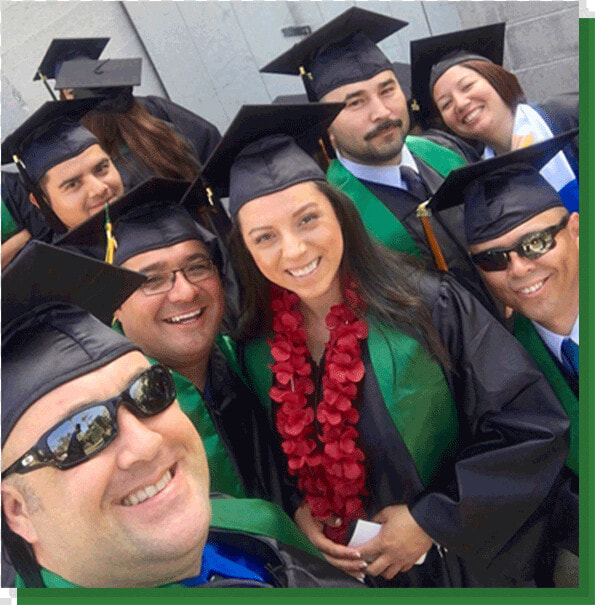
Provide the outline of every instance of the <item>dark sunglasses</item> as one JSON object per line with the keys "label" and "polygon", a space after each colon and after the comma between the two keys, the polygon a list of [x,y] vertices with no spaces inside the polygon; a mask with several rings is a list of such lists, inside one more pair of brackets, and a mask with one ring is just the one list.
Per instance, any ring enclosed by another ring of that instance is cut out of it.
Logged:
{"label": "dark sunglasses", "polygon": [[538,258],[555,247],[556,243],[555,237],[561,230],[565,228],[570,216],[566,216],[556,225],[526,235],[513,246],[509,248],[495,248],[471,255],[472,261],[485,271],[501,271],[506,269],[510,261],[510,252],[515,252],[520,256],[533,260]]}
{"label": "dark sunglasses", "polygon": [[52,427],[39,439],[37,443],[1,474],[2,479],[13,473],[24,474],[44,466],[53,466],[63,471],[86,461],[109,445],[118,434],[117,413],[119,407],[122,403],[138,418],[150,417],[160,413],[172,404],[176,396],[174,381],[169,371],[161,365],[155,365],[139,374],[119,395],[107,400],[86,405]]}

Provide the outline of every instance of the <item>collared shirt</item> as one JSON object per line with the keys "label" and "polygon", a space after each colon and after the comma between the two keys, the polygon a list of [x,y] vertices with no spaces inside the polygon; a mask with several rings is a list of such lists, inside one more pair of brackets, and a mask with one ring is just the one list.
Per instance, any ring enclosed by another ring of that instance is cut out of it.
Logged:
{"label": "collared shirt", "polygon": [[403,145],[401,153],[401,161],[398,165],[382,166],[366,165],[355,162],[342,156],[338,150],[335,150],[337,158],[342,165],[357,178],[380,184],[391,186],[397,188],[407,190],[401,178],[399,167],[404,166],[412,168],[416,174],[420,174],[413,156],[405,144]]}
{"label": "collared shirt", "polygon": [[561,349],[563,340],[569,336],[573,342],[579,345],[579,317],[578,315],[572,329],[569,335],[559,335],[548,330],[533,320],[532,322],[540,337],[548,348],[554,355],[558,361],[562,362],[562,356]]}
{"label": "collared shirt", "polygon": [[[207,583],[212,579],[218,578],[231,578],[249,580],[262,583],[266,583],[270,574],[265,569],[259,561],[250,557],[250,555],[228,546],[222,546],[211,540],[204,546],[200,575],[177,582],[159,586],[161,588],[167,588],[179,586],[196,586]],[[40,571],[44,585],[49,588],[75,588],[80,587],[42,567]],[[27,587],[17,574],[14,585],[18,588]]]}

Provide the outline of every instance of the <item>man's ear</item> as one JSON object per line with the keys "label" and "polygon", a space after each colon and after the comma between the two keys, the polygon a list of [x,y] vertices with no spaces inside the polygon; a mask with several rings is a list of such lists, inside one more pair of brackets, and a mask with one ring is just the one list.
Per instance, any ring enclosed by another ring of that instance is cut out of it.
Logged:
{"label": "man's ear", "polygon": [[569,216],[568,227],[572,236],[578,240],[579,236],[579,212],[574,212]]}
{"label": "man's ear", "polygon": [[2,505],[2,509],[9,527],[13,532],[32,544],[38,541],[38,536],[31,520],[31,515],[24,497],[15,486],[3,482],[1,490]]}
{"label": "man's ear", "polygon": [[30,193],[29,195],[29,199],[32,204],[38,208],[40,207],[38,202],[36,198],[33,193]]}
{"label": "man's ear", "polygon": [[330,129],[328,129],[328,132],[329,140],[331,143],[334,149],[338,148],[337,147],[336,143],[336,139]]}

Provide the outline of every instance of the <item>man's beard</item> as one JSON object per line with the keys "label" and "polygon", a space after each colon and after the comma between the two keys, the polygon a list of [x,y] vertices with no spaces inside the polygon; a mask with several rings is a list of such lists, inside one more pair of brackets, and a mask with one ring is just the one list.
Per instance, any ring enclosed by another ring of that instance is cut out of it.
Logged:
{"label": "man's beard", "polygon": [[356,149],[345,145],[338,141],[337,144],[340,152],[344,155],[348,155],[359,163],[369,165],[381,165],[394,159],[400,155],[404,144],[405,134],[403,130],[403,122],[398,119],[394,120],[387,120],[378,125],[372,130],[364,135],[364,141],[369,142],[386,130],[393,128],[395,129],[392,133],[394,140],[383,143],[381,147],[374,147],[372,143],[368,146],[363,145]]}

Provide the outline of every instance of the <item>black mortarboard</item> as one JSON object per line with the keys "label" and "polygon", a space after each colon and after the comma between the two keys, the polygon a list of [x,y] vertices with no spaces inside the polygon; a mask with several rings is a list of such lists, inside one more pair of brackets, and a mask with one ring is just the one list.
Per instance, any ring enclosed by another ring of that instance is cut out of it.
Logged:
{"label": "black mortarboard", "polygon": [[499,65],[503,64],[505,24],[504,22],[450,33],[411,41],[410,46],[412,82],[412,96],[417,102],[423,114],[427,115],[431,112],[432,102],[431,92],[437,79],[449,68],[463,62],[473,60],[488,61]]}
{"label": "black mortarboard", "polygon": [[394,72],[396,76],[400,86],[406,99],[410,99],[411,95],[411,65],[407,63],[396,62],[392,62],[391,65]]}
{"label": "black mortarboard", "polygon": [[[59,102],[46,102],[3,141],[1,146],[2,164],[6,164],[14,161],[19,167],[24,169],[33,183],[37,183],[49,169],[79,154],[92,145],[100,143],[96,137],[78,122],[86,113],[95,107],[102,98],[92,97],[92,98]],[[22,161],[23,167],[19,164],[18,160]]]}
{"label": "black mortarboard", "polygon": [[275,105],[289,105],[304,104],[308,103],[308,98],[306,94],[290,94],[286,95],[279,95],[271,102]]}
{"label": "black mortarboard", "polygon": [[235,215],[241,206],[250,200],[304,181],[325,179],[324,173],[309,155],[319,149],[319,139],[343,107],[341,103],[312,103],[301,105],[246,105],[241,108],[221,140],[202,169],[201,176],[224,197],[230,196],[230,214]]}
{"label": "black mortarboard", "polygon": [[564,204],[556,190],[539,174],[539,170],[578,134],[578,127],[543,142],[504,154],[454,170],[447,177],[431,199],[429,205],[433,210],[439,211],[465,202],[465,228],[468,245],[497,238],[544,211]]}
{"label": "black mortarboard", "polygon": [[94,59],[98,58],[111,38],[107,37],[105,38],[75,38],[53,39],[44,56],[35,74],[33,80],[39,80],[40,78],[53,79],[57,77],[64,62],[79,58]]}
{"label": "black mortarboard", "polygon": [[71,61],[65,63],[56,79],[55,89],[67,88],[72,89],[84,89],[98,95],[97,89],[116,88],[126,88],[140,85],[141,81],[142,60],[138,58],[133,59],[113,59],[91,60],[86,59]]}
{"label": "black mortarboard", "polygon": [[2,273],[2,444],[22,414],[41,397],[61,385],[102,366],[137,347],[102,323],[110,321],[114,311],[147,279],[142,275],[32,240]]}
{"label": "black mortarboard", "polygon": [[352,7],[320,28],[285,52],[260,70],[264,73],[273,73],[293,75],[301,75],[311,80],[311,90],[306,86],[310,100],[320,99],[328,92],[342,85],[368,79],[385,70],[392,69],[391,63],[376,44],[398,30],[406,26],[407,22],[356,7]]}
{"label": "black mortarboard", "polygon": [[[200,188],[194,189],[192,195],[185,195],[189,191],[190,183],[172,179],[153,177],[140,184],[111,204],[108,210],[117,244],[114,254],[114,264],[120,265],[133,256],[152,250],[163,248],[191,239],[198,239],[207,245],[216,261],[215,236],[196,222],[186,210],[185,205],[189,208],[206,202],[196,197],[203,195]],[[72,229],[56,241],[56,245],[77,249],[96,258],[103,258],[106,250],[107,240],[104,226],[106,219],[104,211],[90,217],[80,225]]]}
{"label": "black mortarboard", "polygon": [[[406,99],[411,98],[411,67],[409,63],[392,62],[391,65]],[[271,102],[274,104],[300,104],[309,102],[306,94],[290,94],[288,95],[279,95]]]}

